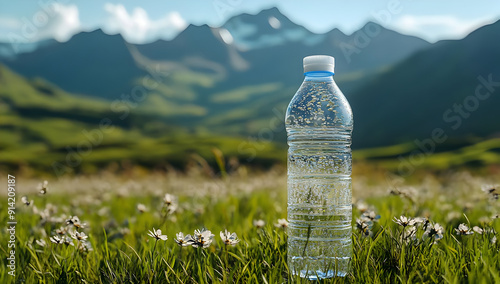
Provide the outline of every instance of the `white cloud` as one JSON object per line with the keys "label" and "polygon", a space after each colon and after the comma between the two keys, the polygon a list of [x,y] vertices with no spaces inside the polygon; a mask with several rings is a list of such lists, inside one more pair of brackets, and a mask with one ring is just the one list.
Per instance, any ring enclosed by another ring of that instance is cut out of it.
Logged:
{"label": "white cloud", "polygon": [[394,28],[404,33],[409,34],[416,35],[431,41],[436,41],[442,39],[458,39],[462,38],[471,32],[484,24],[487,20],[482,18],[470,20],[459,19],[459,18],[449,15],[427,15],[423,16],[405,15],[397,18],[393,26]]}
{"label": "white cloud", "polygon": [[151,20],[144,9],[140,7],[134,8],[131,14],[129,14],[123,5],[107,3],[104,7],[109,16],[103,28],[108,33],[119,33],[128,41],[132,43],[142,43],[153,40],[157,38],[161,38],[170,39],[184,29],[187,25],[186,21],[181,16],[178,12],[174,11],[167,14],[163,17],[157,20]]}
{"label": "white cloud", "polygon": [[[79,32],[81,28],[81,24],[79,18],[79,11],[76,5],[67,5],[67,6],[60,4],[56,3],[52,5],[53,13],[48,13],[48,19],[47,24],[43,25],[40,29],[38,33],[38,39],[47,38],[53,38],[59,41],[63,42],[69,40],[75,33]],[[35,13],[34,20],[36,16]]]}
{"label": "white cloud", "polygon": [[3,37],[12,42],[34,42],[49,38],[53,38],[61,42],[69,40],[73,35],[81,30],[81,24],[79,18],[79,11],[76,5],[63,5],[59,3],[51,3],[50,5],[44,6],[29,16],[18,19],[5,17],[0,19],[0,29],[5,30]]}

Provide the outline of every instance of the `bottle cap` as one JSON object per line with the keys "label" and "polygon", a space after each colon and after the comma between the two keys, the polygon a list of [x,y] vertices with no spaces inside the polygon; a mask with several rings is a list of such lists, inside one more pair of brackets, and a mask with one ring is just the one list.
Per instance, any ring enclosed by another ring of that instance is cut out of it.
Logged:
{"label": "bottle cap", "polygon": [[308,56],[303,58],[304,73],[315,71],[325,71],[334,73],[334,69],[335,63],[334,57],[325,55],[311,55],[313,56]]}

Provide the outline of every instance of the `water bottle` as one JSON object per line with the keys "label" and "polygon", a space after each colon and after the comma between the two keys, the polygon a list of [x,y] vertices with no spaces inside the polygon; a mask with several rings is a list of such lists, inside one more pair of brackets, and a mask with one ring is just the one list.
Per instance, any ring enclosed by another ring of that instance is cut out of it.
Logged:
{"label": "water bottle", "polygon": [[334,57],[314,54],[303,59],[305,79],[289,104],[286,114],[286,129],[288,137],[288,222],[288,265],[292,274],[312,280],[341,276],[345,276],[348,272],[352,249],[351,233],[352,203],[351,174],[352,158],[350,146],[353,123],[352,111],[348,102],[334,81]]}

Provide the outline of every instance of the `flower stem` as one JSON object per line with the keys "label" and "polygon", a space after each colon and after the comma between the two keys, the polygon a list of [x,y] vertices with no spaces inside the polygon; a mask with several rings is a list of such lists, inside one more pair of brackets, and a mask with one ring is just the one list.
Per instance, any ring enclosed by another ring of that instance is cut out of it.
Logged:
{"label": "flower stem", "polygon": [[158,240],[155,240],[155,242],[151,255],[151,266],[154,273],[154,264],[153,260],[154,254]]}
{"label": "flower stem", "polygon": [[226,244],[224,245],[225,249],[225,260],[226,270],[228,270],[228,249]]}

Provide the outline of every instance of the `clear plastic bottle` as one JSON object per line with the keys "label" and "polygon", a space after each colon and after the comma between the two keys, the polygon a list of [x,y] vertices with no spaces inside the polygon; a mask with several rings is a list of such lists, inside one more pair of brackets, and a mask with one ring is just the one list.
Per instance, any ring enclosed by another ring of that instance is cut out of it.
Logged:
{"label": "clear plastic bottle", "polygon": [[288,265],[292,273],[311,280],[339,276],[345,276],[348,272],[352,249],[351,233],[352,204],[351,173],[352,157],[350,148],[353,123],[352,111],[348,102],[334,81],[334,58],[329,56],[317,55],[303,58],[305,79],[289,105],[286,114],[286,126],[289,147],[288,154]]}

